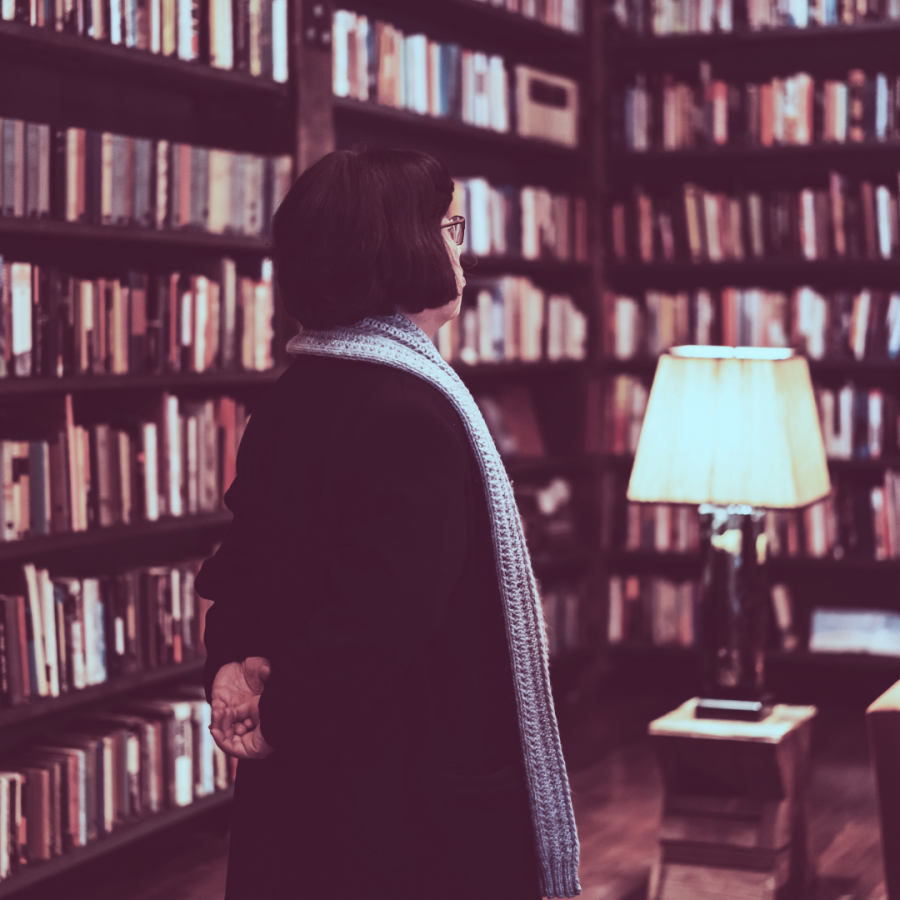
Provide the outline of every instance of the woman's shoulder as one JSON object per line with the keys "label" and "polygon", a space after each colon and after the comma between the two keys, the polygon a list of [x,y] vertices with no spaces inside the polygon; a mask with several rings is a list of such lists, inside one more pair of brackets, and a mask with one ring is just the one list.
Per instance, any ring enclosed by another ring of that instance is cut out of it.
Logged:
{"label": "woman's shoulder", "polygon": [[334,408],[366,419],[390,411],[406,411],[430,417],[436,416],[457,428],[462,428],[461,420],[452,403],[439,388],[418,376],[388,365],[372,362],[327,357],[298,356],[276,384],[275,393],[326,401]]}

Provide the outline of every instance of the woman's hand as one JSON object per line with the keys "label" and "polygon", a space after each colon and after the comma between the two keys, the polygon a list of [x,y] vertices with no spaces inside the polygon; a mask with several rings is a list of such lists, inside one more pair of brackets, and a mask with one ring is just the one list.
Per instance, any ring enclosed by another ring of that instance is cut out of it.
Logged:
{"label": "woman's hand", "polygon": [[261,657],[249,657],[240,663],[232,662],[221,667],[216,675],[212,688],[212,716],[210,730],[217,745],[228,755],[241,759],[263,759],[275,750],[265,740],[260,730],[259,711],[259,699],[271,670],[269,661]]}

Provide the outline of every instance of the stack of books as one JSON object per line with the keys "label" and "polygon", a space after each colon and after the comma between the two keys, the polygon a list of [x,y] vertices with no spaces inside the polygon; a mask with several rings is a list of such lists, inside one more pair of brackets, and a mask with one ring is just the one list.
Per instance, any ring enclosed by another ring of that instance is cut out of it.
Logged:
{"label": "stack of books", "polygon": [[861,5],[852,0],[751,0],[664,0],[651,4],[643,0],[614,0],[613,9],[619,27],[640,34],[662,35],[760,30],[776,28],[799,28],[862,24],[871,22],[900,20],[900,4],[893,0],[878,4],[868,3]]}
{"label": "stack of books", "polygon": [[64,420],[50,438],[0,441],[4,491],[0,501],[0,540],[13,541],[35,536],[100,528],[222,510],[222,492],[234,480],[236,453],[248,417],[242,404],[222,395],[213,400],[185,401],[163,391],[154,418],[143,420],[138,412],[117,422],[75,424],[72,396],[66,394]]}
{"label": "stack of books", "polygon": [[333,42],[333,95],[376,103],[429,116],[453,119],[469,125],[504,133],[511,132],[575,147],[578,143],[578,84],[574,80],[517,64],[511,78],[506,62],[500,55],[467,50],[456,44],[436,41],[421,33],[408,34],[391,24],[343,9],[334,13]]}
{"label": "stack of books", "polygon": [[455,179],[455,194],[448,215],[464,215],[467,224],[463,251],[483,256],[501,256],[581,262],[587,262],[587,203],[585,197],[575,197],[537,187],[494,187],[484,178]]}
{"label": "stack of books", "polygon": [[252,236],[267,235],[274,210],[291,185],[293,163],[290,156],[264,156],[76,128],[58,129],[14,119],[0,119],[0,213],[5,216],[51,217],[66,221],[125,227],[194,230]]}
{"label": "stack of books", "polygon": [[0,595],[0,707],[16,706],[102,684],[131,673],[162,668],[203,657],[203,629],[208,603],[194,593],[194,579],[201,563],[191,562],[86,578],[51,577],[48,571],[29,564],[24,565],[24,593]]}
{"label": "stack of books", "polygon": [[869,359],[896,359],[900,353],[900,294],[866,289],[854,293],[841,291],[824,294],[804,285],[789,293],[758,288],[684,291],[673,293],[646,291],[642,299],[609,293],[605,295],[606,354],[617,359],[629,359],[645,355],[654,356],[680,344],[783,347],[791,346],[813,359],[860,360]]}
{"label": "stack of books", "polygon": [[549,27],[555,28],[574,33],[582,32],[582,5],[580,0],[479,0],[487,5],[503,9],[510,13],[519,14],[527,18],[534,19]]}
{"label": "stack of books", "polygon": [[18,871],[73,851],[161,811],[183,807],[230,787],[234,778],[234,764],[215,744],[208,729],[212,713],[201,688],[186,687],[173,695],[124,701],[122,706],[90,715],[21,748],[0,760],[0,804],[10,839],[0,842],[0,881],[14,877]]}
{"label": "stack of books", "polygon": [[713,78],[710,63],[702,62],[697,79],[682,82],[670,73],[654,76],[639,74],[617,99],[615,140],[630,151],[661,150],[665,151],[716,146],[746,146],[809,145],[815,143],[880,142],[900,140],[900,119],[897,114],[900,99],[900,77],[894,74],[868,73],[861,69],[850,69],[845,80],[828,79],[816,80],[807,72],[773,78],[767,82],[736,84]]}
{"label": "stack of books", "polygon": [[668,579],[649,576],[635,576],[625,577],[616,575],[609,578],[609,610],[607,636],[611,644],[623,643],[689,647],[694,645],[696,638],[696,622],[700,599],[700,584],[692,581],[675,582]]}
{"label": "stack of books", "polygon": [[771,511],[767,517],[768,548],[773,556],[847,557],[879,560],[900,558],[900,472],[886,470],[883,484],[874,487],[846,482],[838,482],[832,496],[803,511]]}
{"label": "stack of books", "polygon": [[71,375],[159,374],[164,372],[263,371],[272,367],[274,299],[271,261],[263,261],[260,279],[238,275],[235,262],[227,257],[205,264],[203,274],[131,272],[121,277],[81,278],[51,267],[0,258],[0,320],[8,326],[0,331],[0,377],[59,377]]}
{"label": "stack of books", "polygon": [[817,387],[815,392],[819,411],[821,428],[826,454],[831,459],[876,459],[895,457],[898,453],[897,431],[898,417],[897,397],[880,389],[859,389],[850,383],[839,389]]}
{"label": "stack of books", "polygon": [[837,172],[830,172],[828,187],[727,193],[707,190],[697,184],[685,183],[667,195],[654,197],[637,185],[630,201],[613,203],[611,213],[613,258],[618,261],[715,263],[748,259],[783,258],[806,260],[843,259],[896,259],[900,253],[900,232],[896,185],[880,184],[868,179],[853,180]]}
{"label": "stack of books", "polygon": [[470,364],[504,361],[538,362],[543,361],[580,360],[586,358],[587,317],[578,309],[568,294],[546,294],[526,277],[506,276],[498,279],[471,280],[464,296],[464,304],[459,316],[444,325],[435,336],[435,343],[445,360]]}
{"label": "stack of books", "polygon": [[4,0],[0,9],[3,19],[188,61],[200,61],[221,69],[234,70],[283,82],[288,80],[288,5],[286,0],[215,0],[202,4],[189,0],[148,0],[140,5],[119,0],[9,0]]}
{"label": "stack of books", "polygon": [[657,552],[689,553],[698,551],[700,547],[700,533],[698,508],[694,506],[675,506],[667,504],[646,504],[628,503],[626,509],[627,516],[625,546],[625,550],[637,550],[648,549]]}
{"label": "stack of books", "polygon": [[583,647],[585,643],[584,608],[587,604],[585,600],[585,584],[558,584],[550,588],[541,588],[540,594],[545,623],[549,658],[554,661],[563,658]]}
{"label": "stack of books", "polygon": [[589,452],[602,452],[618,455],[633,455],[636,451],[649,394],[648,385],[639,377],[628,374],[619,374],[605,381],[602,411],[589,406],[588,414],[592,416],[603,415],[602,446],[588,448]]}

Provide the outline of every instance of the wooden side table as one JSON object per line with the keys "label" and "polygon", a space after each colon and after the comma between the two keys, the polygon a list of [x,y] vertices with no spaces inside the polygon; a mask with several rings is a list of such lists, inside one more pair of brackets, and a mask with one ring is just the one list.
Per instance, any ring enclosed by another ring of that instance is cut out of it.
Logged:
{"label": "wooden side table", "polygon": [[817,711],[815,707],[776,705],[769,716],[760,722],[695,719],[696,698],[650,724],[649,729],[662,769],[665,795],[660,834],[660,853],[651,875],[649,900],[782,900],[799,896],[813,877],[813,861],[809,850],[806,805],[811,723]]}

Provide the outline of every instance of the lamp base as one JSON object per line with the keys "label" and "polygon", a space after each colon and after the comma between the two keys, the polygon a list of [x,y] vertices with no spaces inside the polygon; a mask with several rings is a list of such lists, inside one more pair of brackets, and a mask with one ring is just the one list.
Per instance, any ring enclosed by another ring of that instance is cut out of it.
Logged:
{"label": "lamp base", "polygon": [[767,717],[772,709],[772,703],[760,700],[743,700],[700,698],[697,703],[695,710],[695,718],[750,721],[759,721]]}

